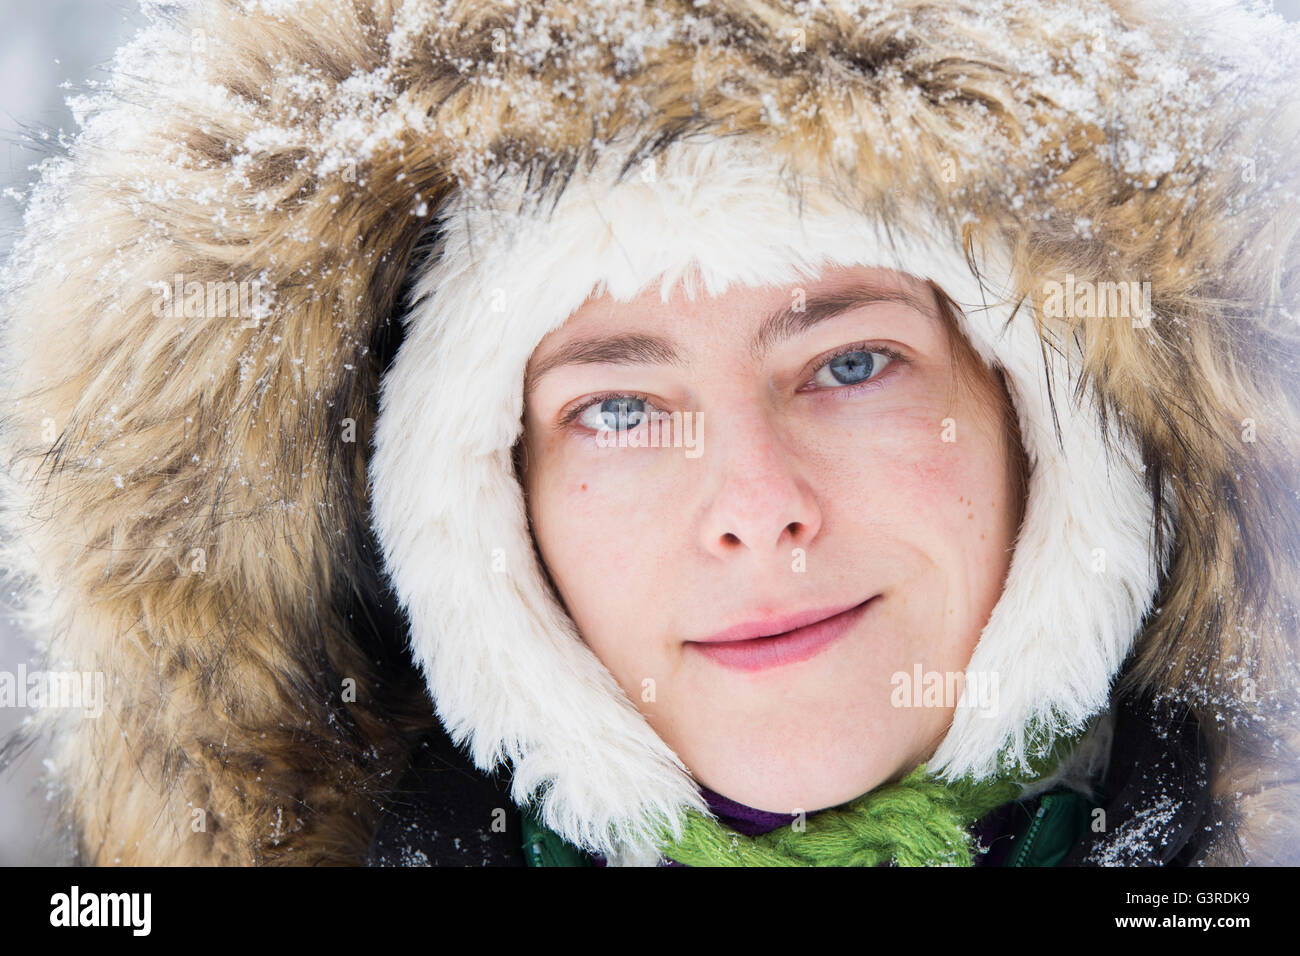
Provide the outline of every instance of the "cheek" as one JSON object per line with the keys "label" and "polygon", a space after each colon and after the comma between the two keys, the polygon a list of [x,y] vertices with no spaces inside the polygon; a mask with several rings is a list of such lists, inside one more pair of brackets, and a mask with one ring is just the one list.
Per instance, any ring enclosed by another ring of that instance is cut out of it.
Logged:
{"label": "cheek", "polygon": [[891,417],[864,433],[838,439],[837,448],[822,448],[810,454],[824,507],[829,509],[827,528],[842,527],[849,536],[841,540],[861,555],[861,564],[882,576],[883,583],[897,585],[901,608],[919,629],[920,618],[944,607],[945,627],[954,626],[963,635],[982,626],[1001,592],[1015,532],[1016,503],[1011,500],[1008,459],[999,430],[981,421],[957,417],[946,426],[941,413]]}
{"label": "cheek", "polygon": [[954,519],[966,502],[987,499],[985,475],[992,470],[997,452],[988,448],[983,434],[965,434],[958,421],[955,432],[938,417],[917,414],[892,416],[860,432],[827,432],[819,435],[816,446],[807,449],[805,461],[810,462],[824,502],[833,507],[847,503],[859,522],[888,526]]}
{"label": "cheek", "polygon": [[1016,510],[1010,496],[1007,456],[999,435],[975,422],[958,422],[956,441],[931,443],[906,463],[909,474],[898,477],[908,490],[898,501],[909,513],[898,520],[907,522],[916,548],[926,554],[933,567],[932,588],[917,589],[932,596],[934,606],[943,608],[942,643],[947,657],[941,670],[963,670],[1002,592],[1014,539],[1013,516]]}
{"label": "cheek", "polygon": [[619,556],[619,562],[605,566],[612,573],[634,560],[641,549],[630,545],[662,532],[670,517],[654,491],[665,483],[662,475],[657,481],[646,455],[635,461],[636,449],[609,449],[604,452],[616,460],[605,460],[601,454],[553,455],[530,484],[530,513],[540,540],[556,550],[562,558],[560,570]]}
{"label": "cheek", "polygon": [[633,658],[650,644],[642,629],[654,618],[655,594],[667,586],[658,557],[671,552],[665,539],[674,534],[673,517],[651,493],[655,477],[645,473],[646,454],[636,463],[632,449],[607,449],[608,453],[623,456],[615,461],[590,460],[590,456],[554,454],[529,479],[529,514],[540,553],[568,610],[584,639],[615,674],[633,664]]}

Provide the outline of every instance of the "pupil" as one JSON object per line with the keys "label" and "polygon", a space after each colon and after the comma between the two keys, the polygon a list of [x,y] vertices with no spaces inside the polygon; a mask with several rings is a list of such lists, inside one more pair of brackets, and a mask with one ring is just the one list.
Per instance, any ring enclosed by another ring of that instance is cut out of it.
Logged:
{"label": "pupil", "polygon": [[832,373],[841,384],[853,384],[864,380],[869,377],[874,363],[872,357],[869,352],[859,350],[842,355],[831,361],[829,367]]}
{"label": "pupil", "polygon": [[602,401],[600,408],[600,416],[607,429],[618,429],[622,427],[636,427],[645,416],[644,401],[637,399],[618,398]]}

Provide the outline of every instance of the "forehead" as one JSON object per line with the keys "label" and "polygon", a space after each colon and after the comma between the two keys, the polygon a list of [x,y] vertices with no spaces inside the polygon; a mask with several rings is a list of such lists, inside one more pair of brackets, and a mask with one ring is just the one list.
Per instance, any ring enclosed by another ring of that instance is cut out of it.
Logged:
{"label": "forehead", "polygon": [[815,278],[779,285],[731,285],[724,293],[714,296],[698,294],[691,298],[679,282],[666,303],[661,297],[658,284],[654,283],[633,299],[620,302],[606,293],[590,296],[561,327],[553,331],[547,338],[560,338],[565,333],[623,321],[641,320],[667,322],[684,314],[696,316],[703,322],[713,321],[730,325],[746,319],[757,321],[767,315],[767,308],[804,298],[858,293],[911,299],[917,304],[928,305],[931,297],[926,283],[918,277],[883,268],[837,266],[824,269]]}
{"label": "forehead", "polygon": [[709,342],[745,336],[750,351],[756,358],[784,339],[793,337],[823,321],[862,306],[882,302],[894,303],[934,319],[938,308],[932,289],[917,277],[884,269],[864,267],[836,267],[804,282],[778,286],[733,286],[720,295],[689,297],[679,286],[665,303],[655,285],[631,300],[619,301],[606,294],[589,297],[563,325],[542,339],[527,365],[529,386],[548,372],[565,365],[654,361],[672,364],[679,356],[675,343],[692,338]]}

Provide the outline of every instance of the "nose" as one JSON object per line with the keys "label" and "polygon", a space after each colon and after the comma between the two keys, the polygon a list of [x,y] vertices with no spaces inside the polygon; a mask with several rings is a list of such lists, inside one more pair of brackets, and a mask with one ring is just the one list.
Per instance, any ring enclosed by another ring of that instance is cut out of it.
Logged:
{"label": "nose", "polygon": [[712,489],[701,524],[702,545],[707,552],[723,559],[748,550],[760,559],[789,562],[793,549],[808,546],[819,532],[822,518],[816,496],[800,468],[800,458],[760,411],[743,423],[733,422],[724,435],[715,437],[705,457]]}

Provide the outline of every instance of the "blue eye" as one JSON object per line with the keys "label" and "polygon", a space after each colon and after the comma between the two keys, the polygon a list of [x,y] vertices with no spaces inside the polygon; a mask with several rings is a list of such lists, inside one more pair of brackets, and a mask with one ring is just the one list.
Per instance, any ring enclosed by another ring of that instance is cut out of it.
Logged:
{"label": "blue eye", "polygon": [[[559,424],[564,427],[574,422],[593,432],[620,432],[633,430],[648,422],[652,422],[657,414],[663,414],[645,395],[630,393],[607,393],[603,396],[597,396],[586,405],[566,412],[562,415]],[[812,383],[824,388],[837,389],[862,384],[878,376],[893,360],[901,357],[897,352],[879,346],[874,349],[852,348],[831,357],[816,372]]]}
{"label": "blue eye", "polygon": [[856,349],[836,355],[819,369],[813,381],[820,385],[830,387],[845,386],[859,384],[873,377],[889,364],[891,356],[886,353]]}
{"label": "blue eye", "polygon": [[648,404],[644,399],[633,396],[618,396],[593,403],[582,410],[577,420],[581,425],[594,431],[621,431],[634,429],[649,417]]}

